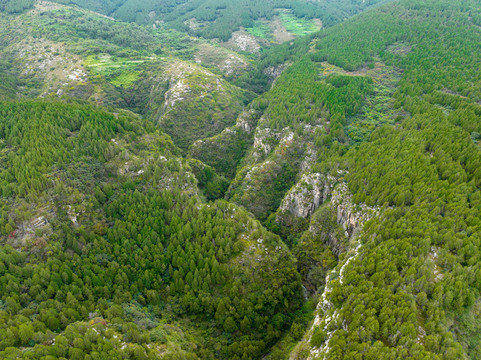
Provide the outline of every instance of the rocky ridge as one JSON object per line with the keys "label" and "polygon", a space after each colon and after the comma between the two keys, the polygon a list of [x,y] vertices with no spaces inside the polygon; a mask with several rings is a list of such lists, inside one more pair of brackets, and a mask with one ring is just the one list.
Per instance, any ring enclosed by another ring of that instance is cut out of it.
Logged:
{"label": "rocky ridge", "polygon": [[328,197],[331,193],[335,180],[332,176],[325,176],[318,173],[306,173],[302,175],[301,180],[290,190],[284,198],[279,209],[283,213],[288,212],[297,217],[306,218],[313,214],[322,203],[327,200]]}
{"label": "rocky ridge", "polygon": [[[333,304],[329,299],[329,295],[332,291],[334,282],[343,283],[345,272],[350,263],[356,259],[361,251],[362,247],[359,236],[366,221],[378,216],[380,212],[380,207],[370,207],[364,204],[357,204],[353,203],[351,194],[346,183],[342,181],[333,188],[329,205],[337,214],[337,222],[342,225],[351,245],[350,250],[346,252],[345,260],[334,269],[327,274],[325,282],[325,287],[317,306],[315,319],[311,327],[306,334],[304,338],[293,351],[290,356],[290,360],[300,359],[299,354],[308,350],[309,354],[308,359],[312,359],[325,358],[330,349],[329,343],[334,333],[343,326],[340,315],[341,309],[336,309]],[[320,332],[324,334],[322,343],[318,346],[312,346],[311,341],[314,334]],[[314,235],[320,230],[311,224],[309,231]],[[335,243],[328,245],[335,247]],[[335,242],[336,239],[330,239]]]}

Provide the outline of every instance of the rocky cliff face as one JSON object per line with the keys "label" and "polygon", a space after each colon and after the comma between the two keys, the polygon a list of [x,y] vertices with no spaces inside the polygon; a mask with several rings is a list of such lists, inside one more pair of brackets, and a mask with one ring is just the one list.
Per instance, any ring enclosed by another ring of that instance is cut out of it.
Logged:
{"label": "rocky cliff face", "polygon": [[[337,213],[337,222],[344,227],[346,237],[352,237],[359,230],[361,229],[365,222],[377,215],[379,211],[379,207],[370,207],[364,204],[357,204],[353,203],[351,194],[346,183],[340,183],[336,185],[337,179],[329,175],[326,176],[318,173],[304,173],[300,181],[286,194],[279,208],[279,212],[284,215],[289,214],[294,217],[307,218],[313,215],[320,206],[331,196],[329,206]],[[318,232],[312,223],[309,230],[313,233]]]}
{"label": "rocky cliff face", "polygon": [[[252,152],[252,156],[257,162],[263,159],[272,152],[272,148],[276,146],[282,134],[278,131],[273,130],[269,128],[258,128],[255,132],[253,148]],[[261,118],[261,123],[263,120]]]}
{"label": "rocky cliff face", "polygon": [[[312,239],[317,239],[330,248],[337,257],[347,249],[349,239],[355,236],[362,228],[365,222],[378,214],[379,209],[360,204],[354,204],[346,183],[340,182],[334,176],[308,172],[302,175],[301,180],[297,182],[285,196],[277,212],[276,221],[283,226],[295,227],[291,230],[297,231],[295,225],[301,223],[300,219],[310,219],[308,231]],[[343,227],[341,232],[334,231],[336,227],[332,224],[327,222],[323,211],[317,211],[325,202],[335,216],[335,221]]]}
{"label": "rocky cliff face", "polygon": [[250,109],[250,110],[242,112],[239,116],[236,122],[236,127],[241,130],[245,132],[250,134],[255,128],[259,119],[260,113],[254,109]]}
{"label": "rocky cliff face", "polygon": [[337,212],[338,223],[342,225],[346,232],[346,236],[352,237],[356,232],[360,230],[366,221],[378,215],[380,209],[377,207],[370,207],[364,204],[354,204],[352,201],[352,196],[348,188],[346,183],[341,183],[332,191],[331,205]]}
{"label": "rocky cliff face", "polygon": [[274,66],[270,66],[263,70],[264,74],[268,76],[270,82],[274,82],[283,72],[287,68],[292,64],[289,62]]}
{"label": "rocky cliff face", "polygon": [[[312,165],[317,161],[319,149],[314,140],[314,135],[320,126],[306,125],[294,132],[288,127],[277,129],[269,126],[269,119],[263,116],[257,123],[257,128],[253,131],[253,145],[242,161],[242,167],[237,173],[227,194],[229,198],[243,206],[257,215],[261,214],[265,218],[276,212],[282,213],[282,217],[285,221],[284,225],[291,226],[295,218],[305,219],[315,211],[321,202],[326,200],[327,194],[321,195],[311,191],[309,183],[317,187],[317,175],[310,175],[304,179],[306,189],[301,189],[303,185],[298,186],[296,193],[305,199],[296,199],[294,193],[281,205],[282,201],[291,188],[302,179],[303,174],[310,174]],[[301,205],[309,202],[312,198],[316,204],[309,210],[304,209],[307,205]],[[289,205],[293,200],[297,205]],[[303,213],[303,216],[298,216],[298,213]],[[324,194],[324,189],[319,191]],[[275,179],[274,184],[270,182]]]}
{"label": "rocky cliff face", "polygon": [[312,215],[323,202],[326,201],[332,190],[335,179],[331,177],[322,175],[319,173],[308,173],[303,175],[301,179],[288,193],[283,200],[279,209],[283,213],[288,212],[297,217],[307,218]]}
{"label": "rocky cliff face", "polygon": [[[341,311],[329,300],[329,296],[333,289],[332,280],[338,281],[342,284],[344,280],[345,269],[349,266],[350,262],[358,257],[362,247],[358,237],[366,221],[379,215],[380,209],[376,207],[370,207],[364,204],[354,204],[346,182],[341,182],[332,189],[329,206],[337,216],[337,223],[341,225],[345,233],[325,232],[326,219],[322,212],[326,207],[322,208],[313,215],[309,229],[304,236],[308,235],[307,238],[317,238],[330,248],[338,258],[341,253],[345,254],[344,261],[340,261],[336,267],[326,274],[325,287],[317,307],[315,321],[305,335],[303,340],[299,343],[290,355],[290,360],[301,359],[323,359],[330,349],[330,341],[334,333],[344,326],[339,320]],[[318,331],[325,334],[321,345],[313,347],[310,342],[314,334],[318,336]],[[335,230],[331,223],[331,228]]]}
{"label": "rocky cliff face", "polygon": [[245,207],[257,216],[267,218],[270,214],[275,213],[286,193],[295,183],[300,167],[300,163],[303,159],[306,145],[304,140],[286,128],[281,131],[258,127],[255,132],[254,143],[249,154],[243,159],[243,166],[237,173],[227,193],[229,199]]}

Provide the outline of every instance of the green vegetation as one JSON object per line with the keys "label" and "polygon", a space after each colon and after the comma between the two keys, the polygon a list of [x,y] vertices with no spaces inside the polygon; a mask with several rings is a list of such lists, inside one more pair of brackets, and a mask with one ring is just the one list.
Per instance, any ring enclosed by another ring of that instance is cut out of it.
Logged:
{"label": "green vegetation", "polygon": [[112,82],[113,85],[118,87],[127,88],[131,87],[139,78],[140,73],[131,71],[127,73],[122,73],[113,79]]}
{"label": "green vegetation", "polygon": [[[244,157],[254,141],[252,132],[247,129],[242,129],[236,126],[227,129],[214,137],[195,142],[189,149],[189,156],[200,160],[204,163],[213,167],[218,173],[223,175],[230,179],[234,178],[238,167],[241,163]],[[240,114],[237,121],[244,122],[251,129],[257,125],[261,112],[255,111],[251,109]]]}
{"label": "green vegetation", "polygon": [[[28,12],[31,2],[0,2],[0,358],[11,359],[277,359],[477,359],[481,357],[481,79],[478,63],[481,56],[481,4],[475,0],[401,0],[377,7],[336,26],[331,25],[382,1],[163,1],[78,1],[77,5],[130,22],[113,21],[80,8],[56,5]],[[259,60],[220,48],[241,25],[255,36],[270,39],[266,24],[275,17],[300,39],[262,51]],[[321,18],[327,29],[311,34],[314,18]],[[320,181],[305,182],[307,174]],[[193,35],[222,41],[194,39]]]}
{"label": "green vegetation", "polygon": [[249,72],[240,77],[236,80],[236,84],[258,94],[261,94],[269,90],[273,80],[265,72],[270,69],[288,64],[303,57],[309,50],[314,33],[313,35],[297,38],[292,43],[288,42],[266,49],[262,52],[260,60],[255,64],[256,66]]}
{"label": "green vegetation", "polygon": [[227,195],[230,200],[243,206],[254,214],[263,221],[267,220],[268,216],[278,208],[284,195],[291,187],[294,184],[300,163],[303,150],[303,143],[297,140],[299,138],[295,138],[287,144],[282,145],[268,157],[266,161],[256,166],[248,165],[241,168],[232,182]]}
{"label": "green vegetation", "polygon": [[275,87],[259,101],[259,106],[267,105],[264,114],[269,121],[267,125],[271,128],[279,130],[287,126],[296,129],[299,125],[309,124],[316,125],[320,120],[331,123],[328,138],[336,138],[342,141],[344,136],[343,127],[347,122],[347,118],[358,112],[366,95],[372,92],[372,79],[360,76],[351,76],[340,74],[332,74],[320,82],[320,68],[306,57],[288,69],[278,80]]}
{"label": "green vegetation", "polygon": [[318,27],[315,22],[315,21],[304,18],[298,18],[291,13],[287,11],[281,11],[279,14],[280,21],[287,31],[297,36],[302,36],[318,31]]}
{"label": "green vegetation", "polygon": [[58,0],[55,2],[62,4],[68,5],[73,4],[95,11],[103,13],[110,13],[120,5],[126,1],[124,0],[76,0],[72,1],[68,0]]}
{"label": "green vegetation", "polygon": [[193,159],[189,159],[189,164],[198,182],[199,189],[203,192],[203,194],[207,200],[212,201],[218,199],[223,198],[226,191],[229,185],[229,181],[224,177],[217,174],[215,170],[211,167],[206,165],[200,161]]}
{"label": "green vegetation", "polygon": [[208,38],[219,38],[223,41],[227,41],[231,36],[233,31],[237,30],[242,26],[246,28],[253,28],[256,21],[264,18],[270,20],[274,17],[279,9],[287,9],[292,12],[292,16],[286,15],[284,22],[300,33],[299,25],[307,21],[293,19],[307,19],[320,18],[325,26],[331,26],[349,16],[350,16],[372,5],[383,1],[371,1],[354,5],[351,1],[342,0],[332,1],[311,2],[298,0],[294,1],[277,0],[272,2],[244,1],[234,0],[236,1],[208,0],[206,1],[188,1],[177,8],[170,14],[165,16],[165,20],[181,31],[190,31],[185,23],[187,20],[194,19],[199,22],[207,22],[207,25],[194,29],[190,29],[193,34]]}
{"label": "green vegetation", "polygon": [[[257,135],[264,145],[263,149],[256,151],[262,155],[252,155],[245,161],[245,165],[237,174],[227,194],[229,199],[246,207],[260,219],[267,220],[271,214],[275,213],[287,191],[293,186],[300,171],[301,163],[308,153],[308,145],[320,148],[321,154],[328,156],[344,151],[351,141],[346,134],[345,130],[354,116],[358,116],[365,103],[367,97],[373,95],[373,79],[366,76],[355,76],[333,72],[327,76],[323,75],[324,68],[306,56],[287,69],[276,81],[276,86],[254,101],[253,106],[264,114],[258,125],[258,132],[266,131]],[[287,129],[293,133],[289,135]]]}
{"label": "green vegetation", "polygon": [[[301,37],[318,31],[320,26],[316,21],[305,17],[299,18],[294,15],[291,10],[284,9],[280,9],[276,11],[281,26],[285,28],[287,32],[297,37]],[[252,26],[246,28],[248,33],[256,37],[266,39],[275,42],[273,38],[274,34],[274,26],[273,21],[276,21],[276,17],[269,20],[263,19],[254,21]]]}
{"label": "green vegetation", "polygon": [[127,58],[114,59],[108,54],[101,54],[99,55],[91,55],[84,61],[85,67],[94,74],[99,74],[103,76],[112,83],[115,87],[130,88],[139,78],[141,72],[138,70],[145,61],[150,61],[153,59],[141,60],[135,60]]}
{"label": "green vegetation", "polygon": [[[166,21],[169,25],[178,30],[207,38],[218,38],[224,41],[229,40],[233,31],[237,30],[242,26],[246,28],[253,28],[255,33],[262,34],[261,27],[255,22],[263,18],[270,20],[277,14],[278,9],[288,9],[293,15],[282,15],[283,21],[294,33],[302,35],[309,31],[315,31],[312,22],[307,20],[319,17],[327,28],[373,5],[389,1],[385,0],[354,1],[348,0],[325,0],[314,2],[302,0],[277,0],[269,2],[261,2],[250,0],[207,0],[203,1],[193,0],[165,0],[161,2],[150,0],[112,0],[108,1],[88,0],[76,0],[74,3],[82,7],[110,15],[119,20],[141,24],[150,24],[159,19]],[[187,24],[192,18],[200,25],[190,28]],[[66,0],[56,0],[56,2],[66,4],[73,3]]]}
{"label": "green vegetation", "polygon": [[[19,34],[33,34],[33,39],[22,39],[29,50],[20,62],[15,62],[9,73],[22,72],[21,79],[31,86],[36,86],[36,96],[43,91],[48,95],[80,98],[99,104],[127,109],[143,115],[160,124],[171,135],[178,146],[185,150],[197,139],[213,136],[234,123],[237,115],[251,98],[251,94],[222,80],[220,71],[214,66],[215,74],[189,62],[194,60],[198,42],[175,31],[150,30],[135,24],[119,23],[87,12],[66,7],[61,7],[44,11],[37,15],[30,13],[19,16],[2,19],[5,25],[0,33],[4,40],[11,43],[14,51],[23,51],[14,47]],[[178,95],[176,85],[185,82],[185,92]],[[216,65],[220,67],[231,58],[222,52],[223,59]],[[31,59],[39,50],[45,54],[41,59]],[[218,60],[204,54],[203,60],[214,62]],[[247,67],[248,63],[238,56],[241,67]],[[237,72],[236,64],[231,64],[231,73]],[[52,57],[57,63],[57,67],[50,67]],[[4,86],[12,86],[13,77]],[[71,58],[79,58],[72,66]],[[67,64],[71,70],[64,70]],[[16,91],[9,91],[10,97]],[[21,70],[26,66],[28,71]]]}
{"label": "green vegetation", "polygon": [[131,55],[137,51],[149,55],[155,52],[161,45],[159,39],[146,29],[135,24],[124,24],[100,17],[90,15],[86,13],[68,8],[62,8],[60,9],[42,13],[32,19],[35,23],[33,36],[45,36],[50,39],[57,42],[68,41],[71,46],[72,52],[83,55],[107,53],[120,56]]}
{"label": "green vegetation", "polygon": [[19,87],[20,83],[18,76],[12,68],[11,62],[7,61],[0,63],[0,100],[13,100],[15,97]]}
{"label": "green vegetation", "polygon": [[252,95],[236,87],[208,72],[189,63],[171,63],[170,67],[172,74],[169,84],[169,89],[165,94],[165,100],[164,107],[154,110],[153,118],[163,127],[181,149],[186,150],[194,141],[216,135],[226,128],[233,125],[237,116],[241,111],[243,106],[248,103]]}
{"label": "green vegetation", "polygon": [[[239,171],[228,192],[231,201],[242,204],[277,232],[293,247],[305,282],[313,292],[323,286],[326,274],[339,262],[343,264],[349,245],[336,223],[317,212],[310,222],[276,224],[269,215],[276,210],[283,195],[298,178],[283,165],[287,164],[297,170],[302,151],[294,159],[289,154],[296,146],[283,148],[286,127],[296,133],[297,149],[314,141],[318,148],[317,162],[311,170],[331,175],[349,186],[355,204],[381,207],[382,216],[371,220],[360,235],[361,251],[345,269],[343,282],[338,281],[339,272],[332,274],[328,296],[334,308],[320,311],[321,317],[330,318],[336,310],[340,317],[325,330],[323,322],[307,347],[324,347],[328,341],[330,358],[349,359],[364,353],[373,356],[427,358],[478,358],[480,346],[473,321],[478,316],[480,292],[477,259],[479,250],[478,205],[480,177],[479,166],[480,81],[475,63],[479,53],[479,35],[475,15],[480,9],[476,2],[419,1],[402,1],[361,15],[340,26],[323,31],[312,38],[313,51],[307,57],[290,55],[288,46],[278,58],[296,60],[277,80],[274,88],[254,102],[264,114],[257,130],[269,129],[271,136],[257,135],[269,148],[262,157],[254,150],[245,160],[247,166]],[[318,131],[308,134],[305,125],[322,125]],[[298,231],[309,226],[321,232]],[[277,62],[274,52],[272,60],[266,57],[265,64]]]}
{"label": "green vegetation", "polygon": [[[334,155],[322,156],[316,169],[337,176],[339,169],[348,170],[344,177],[356,203],[382,207],[382,215],[367,223],[360,237],[361,251],[344,269],[343,281],[333,278],[326,298],[334,305],[332,309],[320,310],[321,318],[328,318],[336,310],[340,317],[326,328],[323,320],[312,338],[309,347],[319,348],[329,344],[329,358],[355,359],[360,353],[376,358],[386,358],[475,359],[480,356],[478,340],[472,322],[477,313],[476,303],[480,297],[478,256],[479,248],[478,200],[480,179],[479,166],[480,151],[477,138],[481,108],[478,104],[480,86],[479,75],[473,68],[480,51],[475,45],[480,39],[470,16],[480,10],[478,2],[436,1],[401,1],[361,15],[341,26],[321,32],[312,60],[329,62],[352,72],[362,67],[373,68],[378,58],[391,67],[400,69],[402,75],[394,88],[388,83],[374,83],[375,90],[366,100],[373,107],[348,120],[346,135],[352,135],[360,145]],[[357,136],[354,128],[360,126],[363,132],[373,126],[378,128],[369,135]],[[373,117],[378,112],[390,118]],[[399,114],[396,125],[392,120],[395,113]],[[372,118],[361,119],[363,113]],[[387,75],[396,81],[396,75]]]}
{"label": "green vegetation", "polygon": [[26,10],[32,8],[34,3],[34,0],[0,0],[0,12],[5,12],[10,14],[14,14],[21,13]]}
{"label": "green vegetation", "polygon": [[[155,358],[160,350],[191,358],[259,358],[284,331],[289,330],[300,304],[300,278],[295,268],[295,260],[278,237],[269,233],[244,211],[224,201],[204,205],[195,194],[196,181],[184,160],[176,157],[177,151],[170,140],[147,122],[126,113],[115,116],[91,107],[43,102],[1,103],[0,114],[2,214],[0,224],[4,244],[24,244],[20,253],[8,245],[0,247],[1,319],[0,334],[0,357],[40,358],[44,356],[82,358],[86,356]],[[209,169],[198,168],[200,179],[211,193],[215,191]],[[175,330],[187,315],[193,321],[181,331]],[[270,283],[275,275],[276,285]]]}
{"label": "green vegetation", "polygon": [[271,29],[269,25],[264,21],[259,20],[254,22],[253,26],[246,29],[248,33],[256,37],[263,38],[269,38],[269,37],[271,33]]}

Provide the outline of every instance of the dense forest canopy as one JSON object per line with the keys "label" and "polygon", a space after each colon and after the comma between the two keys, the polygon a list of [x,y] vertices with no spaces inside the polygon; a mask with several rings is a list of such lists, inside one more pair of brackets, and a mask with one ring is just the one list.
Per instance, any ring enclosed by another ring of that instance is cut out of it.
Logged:
{"label": "dense forest canopy", "polygon": [[[481,81],[479,67],[481,35],[481,4],[475,0],[324,1],[124,0],[0,1],[0,358],[5,359],[407,359],[477,359],[481,357]],[[325,28],[314,33],[307,31],[279,45],[266,35],[267,23],[302,27],[312,18],[321,19]],[[223,43],[242,27],[244,36],[261,47],[252,53]]]}
{"label": "dense forest canopy", "polygon": [[287,1],[279,0],[264,2],[249,0],[175,0],[113,0],[109,1],[89,0],[56,0],[56,2],[69,5],[73,4],[102,13],[123,21],[134,22],[141,24],[150,23],[159,19],[167,22],[178,30],[189,31],[187,22],[193,19],[200,24],[200,29],[191,29],[194,34],[209,38],[219,38],[224,41],[228,41],[234,31],[238,30],[242,26],[246,28],[254,26],[254,21],[262,18],[269,19],[276,15],[279,8],[290,9],[296,17],[309,19],[319,18],[327,28],[373,5],[385,2],[387,0],[343,0],[329,1],[325,0],[313,2],[304,0]]}
{"label": "dense forest canopy", "polygon": [[[300,305],[300,278],[294,265],[294,259],[280,239],[266,231],[244,211],[225,202],[203,205],[194,192],[187,192],[186,186],[196,187],[196,183],[188,165],[174,156],[176,151],[171,141],[151,125],[126,114],[113,115],[84,106],[36,102],[23,102],[17,104],[3,103],[1,107],[2,170],[2,202],[1,233],[31,254],[28,258],[7,245],[1,247],[1,316],[11,321],[1,323],[1,357],[18,356],[22,351],[12,351],[12,347],[33,347],[25,356],[54,356],[80,358],[97,352],[114,359],[122,354],[142,358],[155,358],[156,348],[168,347],[165,352],[175,354],[178,343],[170,344],[170,328],[162,319],[187,316],[204,323],[202,331],[209,335],[209,343],[193,352],[187,338],[179,353],[192,358],[226,357],[231,358],[247,353],[258,358],[293,320],[290,313]],[[254,251],[251,244],[262,238],[262,247]],[[241,340],[230,342],[231,334],[242,334]],[[56,346],[44,346],[55,335]],[[117,176],[119,162],[127,164]],[[11,212],[13,203],[20,207],[15,214]],[[275,288],[268,284],[274,276],[276,280]],[[105,327],[106,321],[115,327]]]}
{"label": "dense forest canopy", "polygon": [[[480,9],[478,2],[434,1],[402,1],[361,15],[336,28],[323,32],[310,59],[316,63],[326,61],[351,72],[380,60],[386,64],[402,69],[403,74],[393,95],[394,107],[407,113],[397,119],[397,124],[383,126],[373,132],[369,142],[353,148],[344,155],[321,160],[319,170],[326,166],[334,174],[341,168],[347,170],[345,179],[356,203],[383,207],[382,216],[374,219],[364,229],[360,238],[361,250],[345,270],[344,281],[333,280],[332,290],[326,295],[334,308],[324,310],[324,319],[314,331],[310,345],[315,350],[328,344],[329,358],[356,358],[355,354],[364,353],[374,356],[424,358],[479,358],[480,346],[475,334],[478,328],[472,324],[479,315],[479,267],[476,259],[479,253],[479,187],[480,183],[478,135],[481,115],[479,74],[475,60],[479,55],[478,45],[481,34],[475,20]],[[340,316],[333,322],[327,320],[335,310]]]}
{"label": "dense forest canopy", "polygon": [[29,9],[33,6],[34,2],[34,0],[1,0],[0,3],[0,11],[4,11],[4,12],[12,14],[24,12],[22,11]]}

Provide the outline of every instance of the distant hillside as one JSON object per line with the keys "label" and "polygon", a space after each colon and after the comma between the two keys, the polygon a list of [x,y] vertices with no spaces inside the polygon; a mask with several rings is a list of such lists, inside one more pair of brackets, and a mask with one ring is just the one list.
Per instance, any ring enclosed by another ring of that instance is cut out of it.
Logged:
{"label": "distant hillside", "polygon": [[12,14],[24,12],[22,11],[29,9],[33,6],[34,2],[34,0],[0,0],[0,12],[4,11],[4,12]]}
{"label": "distant hillside", "polygon": [[193,141],[218,134],[226,127],[233,125],[237,116],[253,96],[230,82],[251,68],[251,62],[245,56],[203,40],[196,40],[174,30],[164,29],[152,30],[133,23],[116,22],[87,10],[50,3],[36,4],[35,9],[17,16],[11,15],[0,18],[0,38],[5,47],[0,50],[0,56],[6,57],[0,64],[1,73],[0,98],[11,99],[18,97],[72,97],[107,106],[119,107],[140,113],[159,123],[173,138],[177,146],[186,149]]}
{"label": "distant hillside", "polygon": [[55,2],[67,5],[74,5],[101,13],[105,15],[114,16],[119,19],[124,21],[144,23],[146,22],[149,16],[147,15],[152,11],[156,11],[157,14],[169,13],[174,10],[177,6],[186,2],[186,0],[55,0]]}
{"label": "distant hillside", "polygon": [[[258,23],[259,20],[271,20],[279,14],[279,9],[289,9],[293,17],[285,20],[284,27],[288,26],[286,30],[295,33],[299,31],[308,31],[310,25],[302,22],[312,19],[319,19],[325,27],[329,27],[373,5],[389,1],[390,0],[371,0],[367,1],[355,0],[316,1],[298,0],[293,1],[277,0],[266,2],[262,2],[251,0],[164,0],[160,1],[150,0],[146,1],[134,0],[56,0],[56,2],[69,5],[76,5],[111,16],[122,21],[135,22],[142,24],[150,24],[163,20],[178,30],[189,32],[190,34],[207,38],[218,38],[223,41],[229,40],[234,32],[242,26],[258,36],[263,37],[265,32],[270,33],[276,31],[264,23]],[[297,24],[294,23],[302,19],[301,23]]]}

